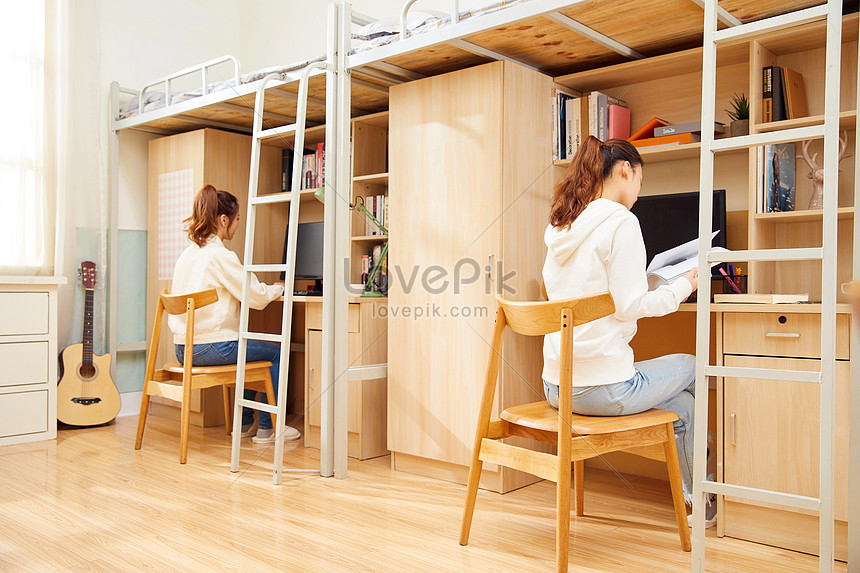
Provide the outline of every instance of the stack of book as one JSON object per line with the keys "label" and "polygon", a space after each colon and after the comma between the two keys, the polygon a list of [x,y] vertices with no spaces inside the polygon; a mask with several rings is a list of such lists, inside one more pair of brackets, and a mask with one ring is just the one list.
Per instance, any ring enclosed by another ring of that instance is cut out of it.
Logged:
{"label": "stack of book", "polygon": [[625,101],[595,91],[580,98],[556,88],[553,105],[554,115],[553,159],[571,159],[586,137],[590,135],[604,141],[611,139],[627,139],[630,132],[630,112]]}
{"label": "stack of book", "polygon": [[[300,189],[316,189],[324,186],[325,170],[325,143],[321,142],[317,144],[315,149],[305,149],[302,158],[302,175],[300,179]],[[292,180],[292,170],[294,153],[293,149],[286,148],[282,150],[282,180],[281,191],[289,191]]]}
{"label": "stack of book", "polygon": [[774,65],[764,67],[762,71],[762,122],[779,121],[804,117],[808,115],[807,103],[803,78],[801,74],[787,67]]}
{"label": "stack of book", "polygon": [[796,175],[795,170],[795,143],[783,143],[758,147],[758,203],[760,212],[787,212],[795,210]]}
{"label": "stack of book", "polygon": [[[365,286],[366,291],[386,293],[387,289],[387,274],[388,276],[387,254],[383,258],[381,245],[375,245],[369,254],[362,255],[362,268],[361,281]],[[367,281],[372,270],[379,260],[381,260],[381,264],[373,283],[367,286]]]}
{"label": "stack of book", "polygon": [[[693,143],[701,141],[701,121],[696,121],[670,125],[668,121],[654,117],[628,139],[636,148],[670,146]],[[724,124],[715,121],[714,128],[715,135],[724,133]]]}
{"label": "stack of book", "polygon": [[[365,206],[370,213],[386,228],[388,228],[388,209],[389,197],[381,194],[365,197]],[[384,233],[369,218],[365,218],[365,235],[383,235]]]}

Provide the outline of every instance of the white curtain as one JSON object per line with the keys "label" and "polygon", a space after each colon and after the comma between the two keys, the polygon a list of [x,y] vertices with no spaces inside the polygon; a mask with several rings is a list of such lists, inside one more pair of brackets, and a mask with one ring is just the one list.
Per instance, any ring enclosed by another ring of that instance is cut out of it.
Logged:
{"label": "white curtain", "polygon": [[0,203],[3,207],[4,220],[0,227],[0,275],[51,275],[54,269],[55,192],[48,184],[45,168],[45,83],[46,77],[45,54],[45,0],[19,1],[0,0],[3,16],[0,20],[0,67],[9,83],[0,91],[0,172]]}

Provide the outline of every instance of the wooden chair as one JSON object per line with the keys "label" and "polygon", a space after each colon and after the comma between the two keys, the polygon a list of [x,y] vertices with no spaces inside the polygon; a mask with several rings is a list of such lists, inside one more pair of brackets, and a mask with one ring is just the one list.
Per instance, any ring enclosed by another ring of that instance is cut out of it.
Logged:
{"label": "wooden chair", "polygon": [[[472,519],[483,461],[520,470],[557,483],[557,524],[556,541],[557,571],[568,572],[568,558],[571,478],[571,462],[574,466],[575,511],[578,516],[583,516],[584,460],[614,451],[626,451],[648,458],[667,462],[670,484],[682,549],[689,552],[690,542],[673,423],[678,418],[674,412],[655,409],[637,414],[614,417],[581,416],[572,413],[573,327],[610,315],[615,311],[614,303],[608,292],[599,295],[547,302],[512,302],[497,296],[499,305],[479,414],[460,538],[461,546],[468,543]],[[491,420],[504,334],[506,327],[522,335],[541,336],[561,330],[561,364],[559,399],[559,410],[555,410],[545,401],[516,406],[503,411],[499,419]],[[532,450],[504,443],[500,440],[510,436],[521,436],[557,445],[557,455]]]}
{"label": "wooden chair", "polygon": [[[237,369],[235,364],[219,366],[193,367],[193,352],[185,352],[183,365],[175,362],[165,364],[161,370],[155,370],[156,357],[160,340],[163,312],[173,315],[188,313],[186,331],[186,349],[193,348],[195,310],[216,302],[219,298],[214,288],[189,294],[169,295],[165,289],[159,297],[152,334],[150,340],[135,448],[140,449],[144,432],[150,397],[160,396],[181,404],[180,463],[186,463],[190,414],[191,391],[216,386],[223,386],[225,426],[228,435],[231,430],[232,410],[230,406],[230,387],[235,386]],[[270,405],[276,401],[270,373],[271,361],[247,362],[245,378],[245,388],[265,392]],[[277,418],[272,415],[273,428]]]}

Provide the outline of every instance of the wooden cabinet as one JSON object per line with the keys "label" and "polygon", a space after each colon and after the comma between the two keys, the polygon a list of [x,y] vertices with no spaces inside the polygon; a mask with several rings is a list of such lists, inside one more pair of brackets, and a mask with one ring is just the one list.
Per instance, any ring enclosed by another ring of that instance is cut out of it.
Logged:
{"label": "wooden cabinet", "polygon": [[[726,483],[813,497],[819,496],[819,436],[820,388],[817,384],[796,382],[726,378],[723,391],[723,457],[724,479]],[[726,366],[783,370],[820,371],[821,360],[789,356],[820,355],[820,340],[817,335],[806,336],[820,327],[820,315],[792,313],[727,313],[724,319],[724,341]],[[725,534],[811,553],[818,553],[818,513],[726,497],[723,511]],[[834,466],[835,477],[836,557],[846,559],[846,538],[848,474],[849,392],[849,360],[837,360]],[[839,314],[837,322],[837,355],[847,355],[850,332],[849,315]],[[782,326],[784,335],[797,333],[797,337],[782,336],[769,340],[766,334]],[[753,356],[768,348],[770,356]]]}
{"label": "wooden cabinet", "polygon": [[[508,62],[497,62],[392,87],[390,91],[390,233],[388,446],[394,453],[394,467],[465,482],[474,438],[482,382],[485,375],[496,308],[496,292],[510,299],[537,300],[540,295],[540,277],[545,254],[541,231],[547,224],[551,194],[551,78]],[[541,339],[507,334],[498,403],[500,407],[543,399]],[[536,480],[532,477],[487,465],[483,485],[505,492]]]}
{"label": "wooden cabinet", "polygon": [[[362,460],[387,454],[386,437],[387,378],[371,380],[355,380],[349,382],[348,427],[348,456]],[[348,360],[350,365],[368,365],[385,363],[388,343],[385,332],[387,305],[384,301],[370,300],[349,303],[348,320]],[[306,318],[305,357],[306,384],[305,393],[308,406],[305,416],[305,446],[319,448],[320,444],[322,325],[322,306],[321,302],[307,302]]]}
{"label": "wooden cabinet", "polygon": [[57,284],[66,282],[59,278],[48,278],[0,277],[0,314],[3,318],[0,328],[0,361],[3,365],[3,372],[0,376],[0,445],[52,439],[56,438],[57,363]]}

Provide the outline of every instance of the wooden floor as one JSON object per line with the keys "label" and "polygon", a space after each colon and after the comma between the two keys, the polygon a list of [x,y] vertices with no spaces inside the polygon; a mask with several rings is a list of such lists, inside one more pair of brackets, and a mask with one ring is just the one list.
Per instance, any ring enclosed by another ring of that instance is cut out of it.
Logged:
{"label": "wooden floor", "polygon": [[[288,473],[282,486],[271,485],[273,448],[248,442],[242,453],[242,473],[229,473],[229,439],[220,428],[192,428],[187,465],[178,464],[178,426],[157,411],[151,415],[142,451],[132,450],[137,418],[125,417],[105,427],[61,430],[56,441],[0,447],[0,571],[350,571],[410,572],[415,571],[511,571],[516,573],[554,571],[554,484],[544,482],[504,495],[480,491],[469,547],[457,545],[464,487],[391,470],[388,456],[360,463],[350,459],[348,480]],[[595,470],[586,475],[586,517],[571,519],[571,572],[688,572],[690,554],[681,552],[666,482],[628,477],[629,487],[612,473]],[[708,533],[708,570],[724,572],[786,572],[817,571],[817,558],[728,538],[720,539]],[[285,456],[289,467],[318,467],[319,452],[288,441]]]}

